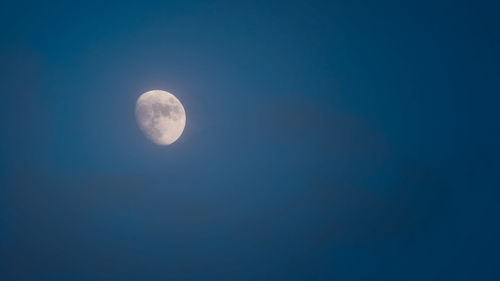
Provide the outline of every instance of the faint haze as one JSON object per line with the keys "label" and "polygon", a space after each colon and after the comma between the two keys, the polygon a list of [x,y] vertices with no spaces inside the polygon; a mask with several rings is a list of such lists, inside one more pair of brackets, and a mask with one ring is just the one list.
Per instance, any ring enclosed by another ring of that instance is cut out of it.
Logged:
{"label": "faint haze", "polygon": [[[458,1],[421,1],[417,3],[354,1],[251,1],[245,2],[205,1],[170,1],[103,3],[5,3],[0,4],[0,19],[4,36],[0,37],[0,242],[0,280],[190,280],[497,280],[498,276],[499,227],[497,221],[499,137],[499,39],[496,3],[469,3]],[[135,103],[140,94],[157,88],[176,94],[186,110],[186,127],[179,140],[168,146],[156,146],[143,135],[135,119]]]}

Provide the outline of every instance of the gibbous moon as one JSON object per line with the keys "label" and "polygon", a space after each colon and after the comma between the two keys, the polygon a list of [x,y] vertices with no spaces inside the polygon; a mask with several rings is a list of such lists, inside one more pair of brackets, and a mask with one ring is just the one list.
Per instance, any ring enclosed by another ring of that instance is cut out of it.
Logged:
{"label": "gibbous moon", "polygon": [[180,101],[175,96],[168,92],[160,90],[153,90],[144,93],[139,97],[136,103],[135,112],[137,122],[141,130],[150,140],[159,145],[169,145],[176,141],[181,135],[185,127],[186,120],[186,116],[184,108]]}

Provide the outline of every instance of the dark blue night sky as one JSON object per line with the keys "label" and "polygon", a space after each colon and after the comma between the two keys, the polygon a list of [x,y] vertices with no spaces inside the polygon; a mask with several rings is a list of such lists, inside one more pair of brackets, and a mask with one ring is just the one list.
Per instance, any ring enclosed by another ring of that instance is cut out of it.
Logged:
{"label": "dark blue night sky", "polygon": [[[489,1],[165,1],[149,2],[1,1],[0,8],[0,281],[174,280],[199,281],[324,280],[500,280],[500,189],[500,117],[500,4]],[[178,141],[169,146],[156,146],[139,131],[134,115],[135,101],[141,93],[155,89],[170,91],[182,101],[187,113],[186,129]]]}

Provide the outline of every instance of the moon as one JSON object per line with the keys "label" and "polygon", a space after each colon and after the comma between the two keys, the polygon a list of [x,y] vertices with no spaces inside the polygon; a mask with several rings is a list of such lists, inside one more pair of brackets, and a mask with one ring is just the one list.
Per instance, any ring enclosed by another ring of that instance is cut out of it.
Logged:
{"label": "moon", "polygon": [[159,145],[169,145],[175,142],[181,135],[185,127],[186,119],[185,109],[179,100],[172,94],[168,92],[160,90],[154,90],[143,93],[137,100],[135,110],[135,114],[137,122],[141,130],[149,140]]}

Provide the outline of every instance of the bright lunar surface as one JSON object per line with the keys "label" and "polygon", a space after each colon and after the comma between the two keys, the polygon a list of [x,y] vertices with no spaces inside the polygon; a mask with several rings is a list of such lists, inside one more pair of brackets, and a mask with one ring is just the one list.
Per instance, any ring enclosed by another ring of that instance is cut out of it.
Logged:
{"label": "bright lunar surface", "polygon": [[153,90],[142,94],[137,101],[135,111],[136,119],[141,130],[150,140],[159,145],[169,145],[176,141],[181,135],[184,129],[186,121],[186,116],[184,108],[180,101],[173,95],[165,91],[159,90]]}

